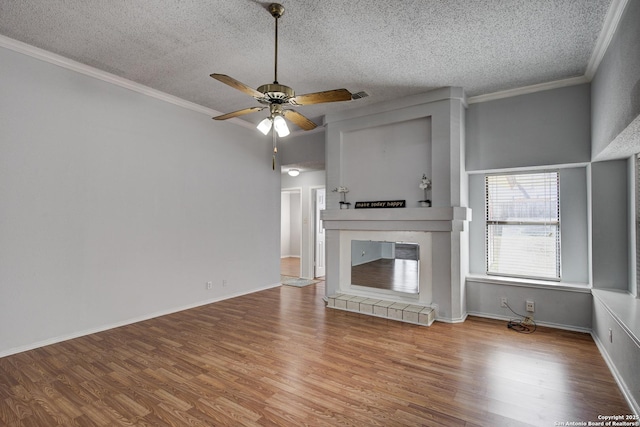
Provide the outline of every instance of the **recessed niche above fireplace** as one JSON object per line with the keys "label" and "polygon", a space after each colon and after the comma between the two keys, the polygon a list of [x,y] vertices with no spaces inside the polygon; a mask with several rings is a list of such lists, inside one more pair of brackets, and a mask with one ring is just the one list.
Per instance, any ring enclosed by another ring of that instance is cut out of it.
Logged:
{"label": "recessed niche above fireplace", "polygon": [[342,137],[342,182],[349,187],[349,198],[356,201],[399,200],[406,200],[406,207],[419,207],[418,201],[423,199],[423,192],[418,186],[423,173],[431,177],[431,120],[427,116],[398,123],[393,123],[344,133]]}

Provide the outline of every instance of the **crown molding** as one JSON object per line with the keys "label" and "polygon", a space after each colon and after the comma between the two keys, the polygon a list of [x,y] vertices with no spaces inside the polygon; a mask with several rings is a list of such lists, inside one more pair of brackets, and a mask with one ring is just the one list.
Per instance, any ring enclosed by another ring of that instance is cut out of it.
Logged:
{"label": "crown molding", "polygon": [[584,75],[576,77],[533,85],[502,91],[470,97],[468,99],[468,104],[484,102],[558,88],[591,82],[610,44],[619,24],[629,0],[612,0],[612,1],[604,21],[603,27],[598,37]]}
{"label": "crown molding", "polygon": [[599,35],[595,46],[585,72],[585,75],[591,82],[602,60],[617,29],[622,16],[629,0],[613,0],[606,15],[602,30]]}
{"label": "crown molding", "polygon": [[470,97],[468,99],[468,104],[480,103],[532,93],[576,85],[586,83],[590,81],[586,76],[578,76],[570,78],[548,82],[527,86],[501,91]]}
{"label": "crown molding", "polygon": [[[214,117],[223,113],[182,99],[132,81],[95,68],[16,40],[0,35],[0,46],[61,67],[158,99],[187,109]],[[532,93],[591,82],[615,33],[629,0],[613,0],[606,16],[604,23],[589,61],[584,75],[574,77],[475,96],[466,98],[467,104],[479,103]],[[228,121],[246,128],[254,128],[253,124],[236,118]],[[324,124],[318,127],[322,130],[326,121],[326,116]]]}
{"label": "crown molding", "polygon": [[[51,64],[127,89],[193,111],[212,117],[222,114],[221,112],[196,104],[166,93],[132,81],[98,69],[62,56],[8,37],[0,35],[0,46],[8,49]],[[242,120],[232,118],[231,122],[249,128],[253,128],[253,125]]]}

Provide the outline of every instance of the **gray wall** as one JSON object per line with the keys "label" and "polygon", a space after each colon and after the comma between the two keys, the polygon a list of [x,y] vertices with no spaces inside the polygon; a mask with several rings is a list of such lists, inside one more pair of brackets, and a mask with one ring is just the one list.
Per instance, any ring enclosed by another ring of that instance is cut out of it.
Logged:
{"label": "gray wall", "polygon": [[469,314],[500,318],[511,318],[513,314],[507,309],[500,307],[500,297],[507,297],[511,307],[519,313],[525,313],[525,301],[532,300],[536,303],[535,320],[545,325],[584,331],[589,331],[591,326],[591,296],[589,291],[588,213],[587,174],[586,167],[560,169],[562,281],[556,285],[541,286],[532,281],[485,276],[485,259],[484,174],[474,174],[470,176],[470,206],[475,214],[469,228],[469,251],[470,275],[467,279],[467,309]]}
{"label": "gray wall", "polygon": [[[539,323],[566,328],[588,331],[591,326],[591,297],[589,293],[589,238],[588,173],[585,165],[590,159],[590,96],[589,85],[579,85],[470,105],[467,114],[466,130],[467,140],[466,151],[467,171],[474,171],[469,177],[469,205],[474,213],[469,228],[469,265],[470,275],[467,279],[467,309],[469,314],[508,319],[513,314],[499,305],[500,297],[507,297],[514,311],[524,312],[526,299],[533,299],[536,304],[535,318]],[[505,171],[520,168],[560,167],[561,196],[562,282],[555,286],[544,286],[526,280],[485,277],[485,232],[484,171]]]}
{"label": "gray wall", "polygon": [[307,162],[320,163],[324,163],[325,159],[325,132],[321,130],[319,131],[306,132],[290,135],[289,137],[280,139],[278,141],[280,160],[281,165],[299,164],[303,164]]}
{"label": "gray wall", "polygon": [[466,171],[476,171],[585,162],[590,161],[590,88],[588,84],[584,84],[469,105],[466,117]]}
{"label": "gray wall", "polygon": [[[615,33],[591,84],[593,106],[592,111],[592,154],[595,158],[606,149],[609,145],[634,119],[640,115],[640,53],[640,1],[630,0]],[[636,141],[636,152],[640,150],[640,141]]]}
{"label": "gray wall", "polygon": [[628,290],[629,282],[628,241],[630,234],[628,227],[627,178],[627,160],[617,160],[616,161],[598,162],[592,164],[592,230],[593,284],[594,288]]}
{"label": "gray wall", "polygon": [[634,298],[635,263],[632,259],[635,253],[637,243],[634,238],[634,179],[632,154],[640,152],[640,140],[636,129],[640,117],[640,7],[640,1],[630,1],[592,82],[592,149],[593,159],[620,159],[611,161],[592,163],[593,284],[594,288],[593,337],[618,380],[622,391],[636,413],[640,410],[637,368],[640,363],[640,332],[638,328],[638,300]]}
{"label": "gray wall", "polygon": [[638,237],[640,233],[638,226],[637,216],[640,216],[640,206],[638,202],[637,192],[640,191],[638,184],[640,177],[636,175],[636,171],[637,167],[636,162],[636,156],[633,156],[628,159],[627,169],[628,173],[627,183],[628,182],[627,194],[628,206],[628,244],[629,282],[628,291],[635,297],[640,298],[640,282],[638,282],[638,274],[640,271],[640,266],[638,262],[636,249],[640,243]]}
{"label": "gray wall", "polygon": [[[279,282],[279,205],[280,175],[270,170],[271,144],[254,131],[226,123],[214,122],[207,116],[7,50],[0,47],[0,241],[0,356],[26,349],[272,286]],[[205,290],[207,281],[213,281],[213,290]]]}
{"label": "gray wall", "polygon": [[379,242],[369,241],[360,241],[352,240],[351,247],[351,266],[359,265],[374,261],[383,258],[382,249],[383,245]]}
{"label": "gray wall", "polygon": [[[560,169],[561,227],[561,243],[562,277],[561,282],[566,283],[589,285],[588,223],[587,184],[586,167]],[[472,174],[470,178],[470,206],[474,213],[473,220],[470,224],[469,229],[470,274],[481,275],[486,274],[485,259],[485,229],[486,221],[484,216],[485,208],[484,193],[485,195],[484,180],[485,174]]]}

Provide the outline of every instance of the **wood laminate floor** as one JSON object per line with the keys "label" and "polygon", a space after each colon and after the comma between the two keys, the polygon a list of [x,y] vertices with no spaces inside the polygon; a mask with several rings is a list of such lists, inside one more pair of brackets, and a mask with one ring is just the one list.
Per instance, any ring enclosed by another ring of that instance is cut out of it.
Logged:
{"label": "wood laminate floor", "polygon": [[286,257],[281,259],[281,275],[289,276],[294,277],[300,277],[300,258],[294,257]]}
{"label": "wood laminate floor", "polygon": [[501,321],[472,318],[461,324],[438,323],[425,327],[325,308],[323,283],[300,288],[283,286],[29,351],[0,359],[0,425],[5,426],[277,426],[347,426],[555,426],[557,422],[597,420],[598,415],[629,414],[629,409],[589,334],[542,328],[529,335],[514,333]]}

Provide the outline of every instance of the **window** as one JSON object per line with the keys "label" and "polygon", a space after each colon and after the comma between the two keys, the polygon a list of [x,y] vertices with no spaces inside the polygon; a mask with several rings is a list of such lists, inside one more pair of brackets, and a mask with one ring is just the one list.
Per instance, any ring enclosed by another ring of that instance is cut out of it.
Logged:
{"label": "window", "polygon": [[491,274],[541,279],[560,280],[560,217],[559,194],[559,171],[543,171],[545,172],[490,175],[485,176],[486,216],[486,274]]}

